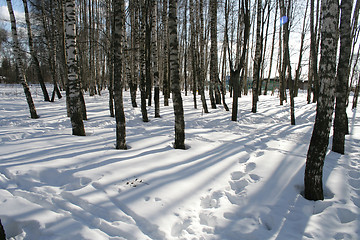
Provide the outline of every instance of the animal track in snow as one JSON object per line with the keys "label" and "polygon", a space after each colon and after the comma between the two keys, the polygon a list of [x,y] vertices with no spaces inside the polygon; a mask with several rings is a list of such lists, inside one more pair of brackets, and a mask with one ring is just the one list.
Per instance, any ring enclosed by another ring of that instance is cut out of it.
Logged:
{"label": "animal track in snow", "polygon": [[266,153],[263,151],[258,151],[256,152],[255,153],[255,157],[259,157],[264,155]]}
{"label": "animal track in snow", "polygon": [[349,223],[353,221],[357,218],[357,214],[353,212],[348,209],[342,208],[338,208],[337,210],[337,214],[341,223],[346,224],[344,223]]}
{"label": "animal track in snow", "polygon": [[252,162],[250,162],[246,164],[245,171],[247,173],[255,169],[256,167],[256,163]]}
{"label": "animal track in snow", "polygon": [[249,174],[250,178],[251,178],[252,182],[258,182],[260,180],[260,176],[259,176],[256,174]]}
{"label": "animal track in snow", "polygon": [[243,179],[236,181],[229,181],[232,191],[233,189],[237,195],[238,194],[244,190],[248,184],[249,184],[247,180]]}
{"label": "animal track in snow", "polygon": [[232,173],[231,174],[231,179],[234,180],[238,180],[244,176],[245,174],[244,172],[240,171],[236,171]]}
{"label": "animal track in snow", "polygon": [[239,159],[239,163],[243,163],[247,162],[250,158],[250,156],[248,153],[247,155]]}
{"label": "animal track in snow", "polygon": [[358,171],[349,171],[348,175],[353,179],[360,179],[360,172]]}

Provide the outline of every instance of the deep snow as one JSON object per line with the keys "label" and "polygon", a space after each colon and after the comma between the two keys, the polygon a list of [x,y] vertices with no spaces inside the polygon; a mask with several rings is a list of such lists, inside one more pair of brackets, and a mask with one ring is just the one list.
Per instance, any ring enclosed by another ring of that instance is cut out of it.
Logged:
{"label": "deep snow", "polygon": [[[172,105],[165,107],[161,104],[161,118],[155,119],[153,107],[148,107],[150,122],[142,123],[140,109],[131,107],[129,92],[124,93],[127,124],[127,142],[129,150],[115,150],[115,120],[109,116],[107,93],[103,91],[102,96],[86,97],[86,102],[89,120],[85,122],[87,137],[72,136],[70,122],[66,115],[64,98],[53,103],[43,102],[39,86],[31,86],[35,103],[40,119],[31,120],[21,86],[9,85],[0,85],[0,216],[8,238],[13,239],[184,239],[281,239],[360,239],[359,209],[360,205],[360,120],[359,111],[348,110],[350,133],[346,138],[346,155],[341,155],[328,151],[324,168],[325,201],[306,201],[302,196],[304,167],[315,114],[316,104],[306,104],[305,92],[296,99],[296,126],[290,126],[289,106],[280,106],[277,96],[260,96],[257,114],[251,113],[251,95],[242,97],[239,101],[239,115],[237,123],[230,121],[231,113],[224,110],[221,106],[205,115],[200,109],[193,109],[192,96],[183,96],[185,113],[187,150],[176,150],[172,148],[174,130]],[[227,101],[231,107],[231,100],[228,96]]]}

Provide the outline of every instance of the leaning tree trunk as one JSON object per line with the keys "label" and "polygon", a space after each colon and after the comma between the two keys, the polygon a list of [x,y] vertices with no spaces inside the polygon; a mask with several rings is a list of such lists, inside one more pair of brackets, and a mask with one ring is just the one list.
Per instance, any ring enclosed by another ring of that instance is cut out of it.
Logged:
{"label": "leaning tree trunk", "polygon": [[31,94],[29,87],[27,83],[26,78],[24,72],[23,63],[21,57],[20,51],[20,47],[18,39],[16,24],[16,21],[12,6],[11,0],[7,0],[7,4],[11,22],[11,26],[13,42],[13,51],[15,56],[17,68],[18,68],[18,76],[20,80],[23,87],[24,91],[26,97],[30,112],[31,118],[36,119],[40,117],[37,114],[36,110]]}
{"label": "leaning tree trunk", "polygon": [[123,66],[122,60],[123,56],[122,46],[123,30],[124,6],[124,0],[113,0],[114,14],[114,74],[114,96],[115,108],[116,130],[116,149],[127,149],[125,137],[126,137],[126,132],[125,113],[124,113],[122,88],[123,82],[122,70]]}
{"label": "leaning tree trunk", "polygon": [[45,85],[43,76],[41,72],[40,65],[34,48],[32,34],[30,20],[28,8],[27,4],[27,0],[23,0],[24,11],[25,13],[25,18],[27,27],[28,39],[30,52],[35,69],[44,97],[44,101],[50,101],[49,95]]}
{"label": "leaning tree trunk", "polygon": [[321,39],[321,54],[319,66],[320,89],[316,112],[316,117],[312,135],[307,155],[304,180],[305,186],[305,198],[309,200],[324,200],[322,178],[324,161],[327,150],[334,106],[336,67],[336,61],[338,37],[338,0],[322,0],[321,5],[322,16]]}
{"label": "leaning tree trunk", "polygon": [[82,105],[81,100],[81,95],[80,82],[78,76],[77,56],[76,39],[76,17],[75,0],[66,0],[65,2],[66,36],[66,51],[68,78],[68,85],[67,89],[69,98],[69,110],[72,127],[72,134],[79,136],[85,136],[85,131],[83,121]]}
{"label": "leaning tree trunk", "polygon": [[170,74],[172,82],[171,85],[173,105],[175,117],[175,138],[174,149],[185,149],[185,126],[184,117],[183,104],[181,94],[180,80],[179,71],[178,43],[177,28],[177,0],[169,0],[169,15],[168,22],[170,49]]}
{"label": "leaning tree trunk", "polygon": [[351,48],[351,20],[352,0],[342,0],[340,5],[341,9],[340,28],[340,51],[338,67],[337,73],[336,92],[336,100],[335,113],[333,135],[333,143],[332,150],[337,153],[344,154],[345,150],[345,136],[348,128],[347,123],[346,107],[347,95],[347,90],[349,75],[349,63]]}

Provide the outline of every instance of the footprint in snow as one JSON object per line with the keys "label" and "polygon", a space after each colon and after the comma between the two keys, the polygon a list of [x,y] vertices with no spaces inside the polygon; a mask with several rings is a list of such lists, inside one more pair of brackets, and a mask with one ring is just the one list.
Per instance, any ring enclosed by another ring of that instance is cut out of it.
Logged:
{"label": "footprint in snow", "polygon": [[248,185],[249,184],[247,180],[243,179],[236,181],[229,181],[230,185],[232,190],[237,194],[241,193]]}
{"label": "footprint in snow", "polygon": [[252,182],[258,182],[260,180],[260,176],[259,176],[256,174],[249,174],[250,178],[251,178]]}
{"label": "footprint in snow", "polygon": [[352,200],[355,206],[356,205],[359,209],[360,207],[360,199],[358,198],[352,198]]}
{"label": "footprint in snow", "polygon": [[245,173],[241,171],[238,171],[231,173],[231,179],[234,180],[238,180],[245,175]]}
{"label": "footprint in snow", "polygon": [[333,203],[331,202],[321,201],[317,201],[314,206],[313,213],[315,215],[323,212],[324,210],[333,205]]}
{"label": "footprint in snow", "polygon": [[350,186],[354,189],[356,190],[360,190],[360,179],[351,179],[350,177],[349,182]]}
{"label": "footprint in snow", "polygon": [[256,167],[256,163],[252,162],[248,163],[247,163],[245,168],[245,172],[247,173],[255,169]]}
{"label": "footprint in snow", "polygon": [[349,174],[350,178],[355,179],[360,179],[360,172],[358,171],[349,171],[348,176]]}
{"label": "footprint in snow", "polygon": [[255,157],[259,157],[264,155],[266,153],[263,151],[258,151],[255,153]]}
{"label": "footprint in snow", "polygon": [[238,162],[241,163],[245,163],[250,159],[250,155],[248,154],[245,156],[240,158]]}
{"label": "footprint in snow", "polygon": [[342,224],[349,223],[357,219],[357,214],[348,209],[342,208],[338,208],[337,211],[337,215],[339,219]]}

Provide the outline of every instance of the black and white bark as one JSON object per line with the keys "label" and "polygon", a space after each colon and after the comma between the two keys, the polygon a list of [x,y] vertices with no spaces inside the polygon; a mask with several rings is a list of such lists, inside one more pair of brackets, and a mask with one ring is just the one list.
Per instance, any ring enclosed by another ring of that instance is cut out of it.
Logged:
{"label": "black and white bark", "polygon": [[342,0],[340,7],[341,11],[339,32],[340,34],[340,52],[337,72],[336,91],[336,96],[335,115],[333,129],[333,141],[332,150],[337,153],[344,154],[345,152],[345,136],[348,128],[347,123],[346,107],[347,95],[347,89],[349,77],[349,73],[351,48],[351,22],[352,0]]}
{"label": "black and white bark", "polygon": [[160,86],[159,79],[158,58],[158,51],[157,38],[158,40],[157,31],[157,2],[156,0],[152,0],[151,5],[152,9],[151,16],[152,26],[151,24],[152,30],[152,48],[151,52],[152,56],[152,70],[154,86],[154,94],[155,114],[155,118],[159,118],[160,116]]}
{"label": "black and white bark", "polygon": [[69,100],[69,110],[70,118],[72,126],[72,134],[79,136],[85,136],[85,131],[83,121],[82,105],[81,100],[81,95],[80,82],[78,77],[77,54],[76,42],[77,38],[76,31],[76,17],[75,0],[65,0],[65,29],[66,48],[67,70],[68,84],[67,89]]}
{"label": "black and white bark", "polygon": [[142,120],[143,122],[147,122],[149,121],[148,117],[146,101],[146,75],[147,70],[146,65],[146,39],[145,41],[146,33],[146,24],[147,18],[146,13],[147,11],[145,3],[145,0],[139,0],[140,4],[139,5],[141,13],[140,16],[139,42],[139,49],[140,77],[140,88],[141,106]]}
{"label": "black and white bark", "polygon": [[114,78],[114,98],[115,108],[116,130],[116,149],[127,149],[126,142],[126,125],[124,109],[123,104],[123,76],[122,72],[123,66],[123,56],[122,41],[124,33],[123,34],[124,4],[124,0],[113,0],[114,16]]}
{"label": "black and white bark", "polygon": [[309,147],[307,155],[304,180],[305,186],[305,198],[309,200],[322,200],[324,199],[322,178],[324,161],[329,141],[329,136],[334,106],[336,69],[338,34],[338,22],[339,6],[337,0],[322,0],[321,3],[322,18],[321,37],[321,43],[319,69],[320,89],[317,104],[316,115],[315,122]]}
{"label": "black and white bark", "polygon": [[257,112],[257,105],[259,92],[259,88],[258,87],[260,83],[260,67],[261,63],[262,45],[261,31],[262,21],[262,0],[257,0],[257,8],[256,29],[256,41],[255,52],[255,56],[253,64],[253,78],[252,95],[253,93],[252,100],[252,112],[255,113]]}
{"label": "black and white bark", "polygon": [[181,91],[179,71],[179,61],[177,25],[177,0],[169,0],[169,20],[168,24],[170,45],[169,44],[170,56],[170,67],[171,85],[173,105],[175,117],[175,138],[174,149],[185,149],[185,126],[183,106]]}
{"label": "black and white bark", "polygon": [[30,113],[31,118],[36,119],[40,117],[37,114],[36,110],[31,94],[29,87],[27,83],[26,77],[24,73],[24,67],[23,62],[21,56],[20,47],[18,37],[15,17],[12,5],[11,0],[7,0],[7,4],[9,15],[10,15],[11,27],[13,42],[13,50],[16,62],[16,64],[18,71],[18,77],[23,87],[27,102],[29,107]]}
{"label": "black and white bark", "polygon": [[[216,0],[210,0],[209,4],[211,17],[210,22],[211,43],[210,54],[210,89],[215,92],[215,96],[217,95],[216,93],[220,87],[222,98],[223,105],[226,111],[230,111],[226,103],[225,98],[225,91],[219,77],[218,64],[218,50],[217,43],[218,45],[217,34],[217,15],[218,1]],[[214,106],[215,106],[216,109],[216,103]]]}

